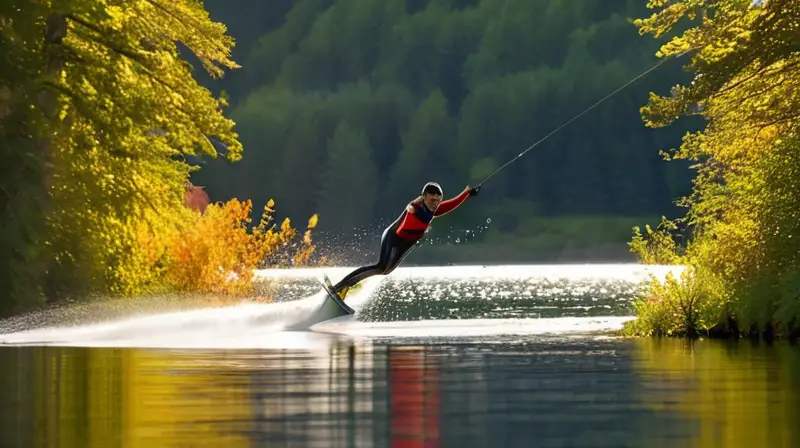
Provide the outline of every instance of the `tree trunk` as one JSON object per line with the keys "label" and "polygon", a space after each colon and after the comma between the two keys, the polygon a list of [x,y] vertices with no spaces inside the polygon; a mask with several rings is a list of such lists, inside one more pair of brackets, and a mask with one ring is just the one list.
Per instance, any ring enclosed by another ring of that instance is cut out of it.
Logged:
{"label": "tree trunk", "polygon": [[[67,31],[66,17],[62,14],[50,14],[47,18],[46,22],[44,54],[45,58],[45,78],[55,80],[59,78],[64,66],[64,60],[62,43]],[[46,194],[45,198],[49,198],[50,188],[52,184],[52,166],[53,158],[51,137],[47,136],[40,136],[38,148],[42,163],[43,185],[46,189]],[[58,100],[56,92],[45,88],[40,91],[37,100],[40,107],[50,124],[54,125],[58,118]]]}
{"label": "tree trunk", "polygon": [[[58,126],[58,93],[47,87],[42,87],[38,94],[37,103],[47,121],[47,133],[39,136],[36,147],[40,162],[40,179],[39,202],[43,220],[45,224],[53,208],[51,193],[51,189],[53,182],[53,166],[54,156],[52,139]],[[67,33],[67,22],[64,14],[53,13],[47,16],[44,38],[44,53],[45,79],[58,80],[63,70],[65,63],[64,49],[61,44]],[[40,251],[39,265],[42,277],[45,281],[45,295],[49,300],[58,287],[52,284],[52,277],[47,275],[51,270],[53,258],[47,251]]]}

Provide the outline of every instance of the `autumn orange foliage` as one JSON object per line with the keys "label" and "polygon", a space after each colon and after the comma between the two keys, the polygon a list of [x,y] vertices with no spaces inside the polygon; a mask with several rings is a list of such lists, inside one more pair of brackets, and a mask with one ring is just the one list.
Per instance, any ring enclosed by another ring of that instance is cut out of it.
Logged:
{"label": "autumn orange foliage", "polygon": [[[242,202],[235,198],[225,203],[210,204],[203,213],[192,212],[195,220],[181,231],[175,233],[167,243],[166,254],[169,261],[164,270],[167,282],[178,291],[217,293],[238,295],[250,293],[253,289],[253,270],[260,267],[264,260],[282,250],[287,250],[289,245],[297,236],[298,232],[287,217],[278,228],[273,222],[274,201],[270,200],[266,206],[258,224],[250,229],[252,205],[250,200]],[[313,214],[291,260],[291,265],[304,265],[309,261],[314,249],[310,231],[317,225],[317,216]]]}

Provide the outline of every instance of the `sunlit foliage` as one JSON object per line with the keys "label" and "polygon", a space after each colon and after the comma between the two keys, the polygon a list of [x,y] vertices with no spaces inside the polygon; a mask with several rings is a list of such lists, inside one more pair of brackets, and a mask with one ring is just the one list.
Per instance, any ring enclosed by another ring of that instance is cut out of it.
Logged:
{"label": "sunlit foliage", "polygon": [[[748,1],[693,1],[650,2],[658,10],[652,17],[636,22],[642,32],[659,36],[683,19],[697,19],[697,25],[662,46],[660,54],[665,57],[695,49],[688,68],[696,74],[691,85],[674,87],[670,96],[653,95],[642,111],[646,124],[654,127],[667,126],[682,116],[701,115],[708,123],[703,131],[686,135],[680,149],[670,156],[674,159],[687,159],[696,163],[697,172],[692,193],[682,203],[690,208],[685,220],[694,227],[692,240],[680,260],[693,268],[691,273],[702,278],[707,301],[713,304],[715,320],[704,325],[727,334],[746,332],[771,337],[776,334],[796,335],[800,313],[800,272],[798,268],[800,218],[800,158],[796,155],[800,138],[800,54],[797,37],[800,33],[800,3],[789,0],[770,0],[759,4]],[[659,294],[663,300],[651,301],[644,312],[668,302],[667,297],[691,286],[696,280],[686,279],[665,289],[653,289],[649,294]],[[675,333],[691,332],[684,318],[667,326]],[[636,236],[633,249],[646,261],[651,261],[644,251]],[[667,228],[649,239],[663,241],[670,237]]]}
{"label": "sunlit foliage", "polygon": [[[251,293],[253,289],[253,270],[259,267],[263,261],[288,245],[298,235],[287,217],[279,226],[273,225],[274,204],[271,200],[265,208],[258,225],[250,230],[251,201],[241,202],[235,199],[223,204],[212,204],[206,209],[205,213],[180,232],[173,233],[165,252],[166,260],[164,269],[167,281],[179,291],[196,292],[215,292],[233,294]],[[293,265],[304,264],[313,252],[310,231],[316,224],[316,215],[309,220],[307,232],[291,260]]]}
{"label": "sunlit foliage", "polygon": [[[249,233],[233,222],[245,220],[250,206],[234,201],[214,208],[205,216],[193,215],[184,204],[184,188],[191,170],[184,155],[217,155],[210,136],[227,146],[227,160],[238,161],[243,152],[232,121],[222,114],[226,101],[213,95],[194,80],[193,68],[179,51],[192,53],[210,76],[219,77],[225,70],[239,67],[229,58],[233,42],[224,25],[211,21],[201,3],[191,0],[140,0],[120,3],[95,0],[36,1],[4,3],[0,13],[0,43],[4,68],[0,76],[0,120],[2,135],[0,198],[0,259],[4,265],[2,283],[10,286],[11,303],[1,308],[19,309],[21,299],[33,304],[42,297],[75,297],[90,292],[129,294],[165,287],[160,282],[165,275],[182,288],[209,289],[213,281],[207,269],[242,271],[294,233],[287,221],[278,233],[260,227]],[[175,259],[189,255],[171,240],[187,241],[204,229],[210,232],[196,238],[191,269],[203,265],[201,277],[188,283],[175,268]],[[204,258],[198,253],[206,248],[227,251]],[[201,240],[223,236],[227,244]]]}

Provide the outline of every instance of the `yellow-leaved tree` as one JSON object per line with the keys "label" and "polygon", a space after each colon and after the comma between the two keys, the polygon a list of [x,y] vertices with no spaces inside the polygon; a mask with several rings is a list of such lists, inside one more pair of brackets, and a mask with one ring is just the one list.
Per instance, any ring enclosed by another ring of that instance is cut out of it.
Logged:
{"label": "yellow-leaved tree", "polygon": [[[693,228],[693,237],[684,254],[659,258],[682,261],[688,268],[682,278],[669,280],[665,288],[654,284],[637,307],[645,319],[630,326],[637,333],[693,334],[706,331],[722,335],[759,334],[772,338],[776,333],[796,337],[800,321],[800,258],[800,198],[800,156],[796,155],[800,141],[800,60],[800,2],[792,0],[684,0],[667,2],[650,0],[649,6],[658,10],[653,16],[636,22],[642,32],[660,37],[687,19],[697,23],[661,47],[660,56],[666,57],[693,52],[688,68],[696,74],[690,85],[673,87],[671,96],[651,95],[649,104],[642,109],[647,126],[658,127],[669,125],[682,116],[701,115],[708,123],[703,131],[686,135],[680,149],[671,157],[695,161],[697,171],[692,194],[682,202],[689,208],[686,219]],[[645,238],[637,233],[631,248],[645,260],[652,257],[647,248],[668,247],[669,225]]]}
{"label": "yellow-leaved tree", "polygon": [[[175,286],[178,275],[168,271],[178,265],[172,258],[179,252],[174,245],[185,235],[190,235],[206,222],[228,219],[226,254],[194,259],[196,263],[216,263],[215,270],[238,269],[256,264],[252,255],[241,255],[251,241],[231,238],[243,230],[239,224],[250,210],[237,201],[214,206],[203,216],[184,206],[184,188],[191,170],[183,155],[217,155],[209,136],[228,146],[227,157],[234,162],[242,157],[242,148],[233,129],[234,123],[221,113],[225,103],[195,81],[190,65],[179,52],[191,52],[214,78],[238,66],[229,58],[233,42],[224,25],[211,21],[201,2],[194,0],[33,0],[4,6],[0,11],[0,48],[9,50],[5,60],[16,65],[16,70],[3,76],[1,101],[10,112],[0,114],[4,138],[15,138],[29,144],[15,153],[1,153],[3,161],[31,159],[31,176],[14,178],[13,185],[32,184],[22,195],[40,206],[26,218],[39,217],[43,223],[38,234],[32,235],[24,256],[8,264],[27,262],[35,267],[32,278],[47,279],[43,293],[53,297],[77,296],[96,291],[131,295]],[[276,246],[294,234],[287,222],[269,242]],[[193,284],[208,285],[230,273],[224,272]],[[13,207],[4,205],[1,217],[12,216]],[[245,230],[248,239],[265,238]],[[6,222],[2,231],[15,227]]]}

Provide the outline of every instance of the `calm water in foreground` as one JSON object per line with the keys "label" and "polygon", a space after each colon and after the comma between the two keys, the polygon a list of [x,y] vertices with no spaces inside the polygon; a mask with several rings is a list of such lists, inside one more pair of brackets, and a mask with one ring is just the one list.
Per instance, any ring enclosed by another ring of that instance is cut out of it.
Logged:
{"label": "calm water in foreground", "polygon": [[[571,294],[561,281],[522,288],[519,280],[510,280],[523,305],[515,307],[513,296],[497,294],[499,305],[481,307],[465,298],[464,335],[431,336],[438,322],[462,319],[451,305],[423,310],[420,317],[383,318],[396,313],[389,304],[415,300],[396,292],[432,287],[428,285],[396,285],[370,293],[374,296],[364,307],[368,329],[383,328],[381,337],[362,336],[275,332],[272,339],[297,342],[290,348],[187,348],[88,347],[78,346],[0,346],[0,447],[354,447],[592,447],[800,447],[800,349],[781,345],[767,346],[749,342],[622,340],[575,332],[545,332],[493,327],[475,336],[477,309],[493,318],[523,317],[523,322],[549,322],[527,314],[562,308],[568,316],[595,316],[603,314],[591,307],[625,303],[625,288],[610,289],[600,280],[574,280]],[[188,333],[186,321],[164,326],[165,337],[211,339],[210,333],[237,328],[252,335],[251,320],[229,326],[207,324]],[[385,334],[407,321],[434,321],[411,338]],[[135,328],[149,328],[141,324],[116,327],[129,341]],[[624,305],[613,305],[607,315],[626,315]]]}

